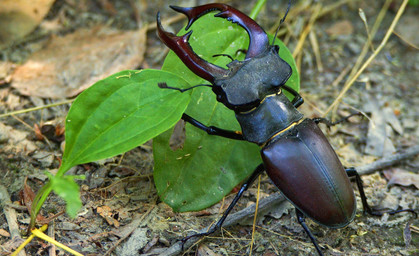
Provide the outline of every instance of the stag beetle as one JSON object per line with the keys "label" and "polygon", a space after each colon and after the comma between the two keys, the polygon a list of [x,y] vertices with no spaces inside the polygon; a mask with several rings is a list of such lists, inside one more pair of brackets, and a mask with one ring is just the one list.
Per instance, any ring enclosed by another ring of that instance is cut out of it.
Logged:
{"label": "stag beetle", "polygon": [[[180,37],[163,29],[158,12],[157,17],[158,37],[183,61],[185,65],[197,75],[211,83],[210,87],[216,96],[217,100],[233,111],[241,127],[241,132],[231,131],[212,126],[207,126],[186,114],[181,115],[183,120],[211,135],[217,135],[231,139],[248,141],[260,145],[263,163],[258,166],[242,187],[220,220],[208,232],[191,235],[183,239],[183,243],[192,237],[209,235],[219,229],[228,215],[243,193],[265,169],[269,177],[290,202],[295,206],[297,219],[313,243],[318,253],[322,255],[320,248],[305,222],[306,215],[318,223],[333,228],[341,228],[349,224],[354,218],[356,210],[355,196],[349,178],[354,176],[361,196],[364,212],[374,215],[382,215],[384,211],[375,211],[367,203],[360,176],[354,168],[344,169],[335,152],[317,124],[322,122],[328,125],[335,125],[322,118],[311,119],[305,118],[297,109],[304,102],[301,96],[293,89],[285,85],[292,73],[291,66],[278,55],[279,47],[269,43],[267,34],[256,22],[241,12],[225,4],[214,3],[190,8],[170,6],[173,10],[184,14],[188,17],[187,31],[198,18],[211,11],[220,11],[214,16],[224,18],[243,27],[248,33],[250,40],[244,61],[234,60],[227,65],[228,70],[208,62],[198,56],[192,49],[188,42],[192,30]],[[183,92],[201,85],[185,89],[168,86],[164,81],[158,84],[160,88],[177,90]],[[283,89],[289,92],[295,97],[291,102],[284,94]],[[391,214],[406,210],[386,211]],[[290,5],[281,21],[284,21]]]}

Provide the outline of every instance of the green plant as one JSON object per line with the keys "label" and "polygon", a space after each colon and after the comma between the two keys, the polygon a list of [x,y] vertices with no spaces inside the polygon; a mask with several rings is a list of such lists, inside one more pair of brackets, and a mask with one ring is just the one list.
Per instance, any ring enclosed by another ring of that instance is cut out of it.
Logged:
{"label": "green plant", "polygon": [[[67,213],[73,218],[81,206],[78,188],[73,177],[63,176],[73,166],[121,154],[152,139],[155,164],[154,179],[160,197],[176,211],[200,210],[221,200],[235,186],[251,173],[260,162],[259,149],[256,145],[241,141],[234,141],[209,135],[188,125],[186,127],[186,140],[182,149],[172,151],[168,145],[173,126],[180,120],[182,113],[187,113],[206,124],[219,126],[226,129],[239,130],[239,126],[232,112],[216,101],[215,96],[209,88],[202,87],[183,93],[177,91],[160,89],[157,84],[164,81],[170,86],[185,88],[207,82],[193,74],[177,57],[174,53],[170,52],[165,61],[161,70],[122,71],[98,82],[78,96],[71,107],[66,120],[66,143],[61,166],[57,174],[51,177],[36,197],[31,215],[33,220],[50,192],[54,191],[67,202]],[[214,54],[228,54],[238,59],[243,59],[244,55],[237,50],[247,48],[248,36],[242,28],[224,19],[216,18],[209,14],[201,18],[192,26],[193,34],[190,39],[190,43],[195,52],[210,62],[225,68],[230,59],[223,57],[213,57]],[[280,56],[292,66],[293,74],[286,84],[299,91],[299,78],[294,61],[290,52],[280,40],[275,40],[276,44],[280,46]],[[55,184],[62,184],[64,180],[67,186],[58,188]],[[184,28],[179,34],[185,34]]]}

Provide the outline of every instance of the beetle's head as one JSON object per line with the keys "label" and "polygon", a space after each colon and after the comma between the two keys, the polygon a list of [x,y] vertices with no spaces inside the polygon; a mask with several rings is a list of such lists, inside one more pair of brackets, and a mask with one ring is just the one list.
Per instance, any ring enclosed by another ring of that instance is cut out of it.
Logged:
{"label": "beetle's head", "polygon": [[224,18],[243,27],[247,32],[249,36],[249,44],[244,61],[234,61],[227,65],[228,70],[208,62],[197,55],[192,49],[188,42],[191,31],[182,36],[178,36],[163,29],[160,20],[160,15],[157,13],[157,29],[159,38],[172,50],[173,50],[189,69],[197,75],[213,84],[213,90],[217,96],[217,100],[221,102],[229,108],[238,112],[247,111],[255,107],[269,94],[277,92],[280,86],[286,83],[292,72],[291,67],[283,60],[278,55],[278,47],[269,45],[268,37],[264,30],[253,20],[241,12],[227,5],[223,4],[214,3],[195,7],[187,8],[170,6],[171,8],[186,15],[188,18],[187,30],[199,18],[208,12],[216,10],[221,11],[214,16]]}

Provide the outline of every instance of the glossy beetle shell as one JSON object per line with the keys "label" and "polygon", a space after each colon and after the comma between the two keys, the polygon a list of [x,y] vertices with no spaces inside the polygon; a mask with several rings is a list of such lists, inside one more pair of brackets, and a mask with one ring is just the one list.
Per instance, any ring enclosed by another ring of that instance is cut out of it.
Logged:
{"label": "glossy beetle shell", "polygon": [[262,156],[267,173],[270,178],[292,204],[305,214],[320,224],[330,227],[339,228],[347,225],[353,220],[356,208],[354,193],[347,175],[335,152],[318,126],[311,119],[305,119],[304,121],[271,142],[261,150]]}

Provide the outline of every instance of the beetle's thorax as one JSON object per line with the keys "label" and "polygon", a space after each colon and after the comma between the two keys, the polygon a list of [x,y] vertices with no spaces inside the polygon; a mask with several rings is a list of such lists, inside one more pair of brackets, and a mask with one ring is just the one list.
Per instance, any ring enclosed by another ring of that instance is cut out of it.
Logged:
{"label": "beetle's thorax", "polygon": [[243,112],[248,111],[256,107],[269,95],[277,93],[282,85],[288,80],[292,73],[292,70],[289,64],[279,57],[277,46],[268,46],[265,52],[252,58],[242,61],[234,61],[228,64],[228,73],[222,77],[217,77],[214,81],[213,91],[217,94],[217,100],[236,112]]}
{"label": "beetle's thorax", "polygon": [[281,91],[281,86],[284,85],[291,75],[292,70],[289,64],[279,57],[277,46],[269,46],[264,53],[244,61],[234,61],[228,64],[229,70],[228,74],[223,77],[218,77],[214,82],[213,90],[216,94],[218,100],[229,108],[235,111],[237,119],[241,126],[244,138],[248,141],[261,145],[266,142],[276,134],[302,119],[303,115],[298,111]]}
{"label": "beetle's thorax", "polygon": [[292,104],[284,94],[280,90],[277,94],[266,97],[261,103],[261,104],[254,109],[248,112],[236,113],[236,117],[240,125],[244,137],[247,141],[255,143],[259,145],[263,145],[273,137],[284,131],[292,125],[302,120],[303,116]]}

